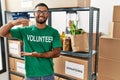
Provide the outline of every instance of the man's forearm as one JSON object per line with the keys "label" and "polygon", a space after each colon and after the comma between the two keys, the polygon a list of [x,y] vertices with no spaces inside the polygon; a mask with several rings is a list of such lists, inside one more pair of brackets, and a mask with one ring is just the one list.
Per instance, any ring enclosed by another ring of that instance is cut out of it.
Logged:
{"label": "man's forearm", "polygon": [[61,48],[56,48],[51,51],[41,53],[35,52],[30,53],[28,52],[21,52],[21,55],[24,56],[31,56],[39,58],[52,58],[59,57],[60,56]]}
{"label": "man's forearm", "polygon": [[33,56],[41,58],[53,58],[61,56],[60,55],[61,49],[59,48],[57,48],[53,50],[48,52],[41,53],[33,52],[32,55]]}
{"label": "man's forearm", "polygon": [[10,31],[10,30],[14,25],[11,23],[10,23],[3,25],[0,29],[0,35],[1,37],[5,37]]}
{"label": "man's forearm", "polygon": [[[60,56],[60,52],[57,52],[55,55],[52,51],[48,51],[50,52],[47,52],[39,54],[39,56],[37,57],[44,58],[52,58],[59,57]],[[33,52],[33,54],[34,54],[34,53]]]}
{"label": "man's forearm", "polygon": [[0,29],[0,36],[5,37],[11,37],[10,32],[10,30],[13,26],[22,24],[27,23],[30,21],[28,19],[20,18],[16,20],[11,20],[10,22],[5,25],[3,25]]}

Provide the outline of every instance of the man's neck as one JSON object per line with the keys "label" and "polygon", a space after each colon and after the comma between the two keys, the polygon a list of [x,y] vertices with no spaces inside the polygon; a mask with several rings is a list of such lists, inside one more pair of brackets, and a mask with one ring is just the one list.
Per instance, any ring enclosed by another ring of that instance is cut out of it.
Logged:
{"label": "man's neck", "polygon": [[42,29],[46,27],[46,26],[45,22],[44,24],[40,24],[36,23],[37,28]]}

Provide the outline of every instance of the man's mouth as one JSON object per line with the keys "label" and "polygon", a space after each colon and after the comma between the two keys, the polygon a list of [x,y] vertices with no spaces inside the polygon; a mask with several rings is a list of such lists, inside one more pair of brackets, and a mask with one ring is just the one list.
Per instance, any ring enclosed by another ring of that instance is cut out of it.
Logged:
{"label": "man's mouth", "polygon": [[39,19],[44,19],[44,17],[39,17]]}

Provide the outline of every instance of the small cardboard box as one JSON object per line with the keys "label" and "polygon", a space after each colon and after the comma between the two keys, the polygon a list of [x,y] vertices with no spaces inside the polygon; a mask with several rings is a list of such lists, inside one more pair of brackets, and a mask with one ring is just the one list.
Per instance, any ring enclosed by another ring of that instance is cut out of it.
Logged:
{"label": "small cardboard box", "polygon": [[10,71],[17,72],[23,74],[25,74],[25,67],[24,60],[14,58],[10,57],[9,56],[10,69]]}
{"label": "small cardboard box", "polygon": [[[90,5],[90,0],[69,0],[71,1],[67,0],[58,0],[60,1],[56,0],[50,0],[52,1],[46,0],[5,0],[6,6],[6,10],[11,11],[26,11],[33,10],[36,4],[40,3],[43,2],[41,3],[46,3],[47,4],[49,8],[63,8],[68,7],[66,8],[71,7],[89,7]],[[14,1],[14,5],[13,3]]]}
{"label": "small cardboard box", "polygon": [[9,59],[10,71],[15,71],[15,59],[11,57],[9,57]]}
{"label": "small cardboard box", "polygon": [[[119,70],[120,62],[119,60],[116,60],[112,59],[101,57],[99,57],[99,61],[98,64],[99,62],[98,67],[98,80],[119,80],[120,78],[119,73],[120,75],[120,68]],[[108,52],[108,54],[109,54],[109,53]],[[114,53],[114,55],[115,55],[115,54]]]}
{"label": "small cardboard box", "polygon": [[66,79],[56,76],[54,76],[55,80],[66,80]]}
{"label": "small cardboard box", "polygon": [[120,26],[120,22],[118,21],[116,22],[111,22],[109,25],[108,32],[108,36],[112,38],[120,38],[120,30],[119,32]]}
{"label": "small cardboard box", "polygon": [[99,60],[98,64],[99,62],[98,67],[98,80],[119,80],[120,78],[119,73],[120,75],[119,65],[120,67],[120,48],[119,50],[120,44],[120,38],[110,38],[106,36],[102,37],[104,36],[100,37],[99,48]]}
{"label": "small cardboard box", "polygon": [[54,0],[50,1],[46,0],[42,1],[47,4],[49,8],[63,8],[67,7],[65,8],[72,7],[89,7],[90,5],[90,0],[69,0],[71,1],[67,0],[58,0],[60,1]]}
{"label": "small cardboard box", "polygon": [[10,80],[24,80],[24,78],[13,74],[10,74]]}
{"label": "small cardboard box", "polygon": [[120,22],[114,22],[113,25],[113,38],[120,38],[120,30],[119,32],[120,28]]}
{"label": "small cardboard box", "polygon": [[16,59],[15,60],[15,71],[22,74],[25,74],[25,67],[24,60]]}
{"label": "small cardboard box", "polygon": [[113,22],[117,22],[120,21],[120,14],[119,16],[120,12],[120,5],[116,5],[115,7],[114,5],[113,14]]}
{"label": "small cardboard box", "polygon": [[[56,58],[54,58],[54,65],[55,73],[61,74],[72,78],[78,80],[88,80],[88,59],[79,58],[67,56],[61,55],[60,57]],[[95,59],[93,55],[93,61],[92,68],[93,66],[92,70],[94,73],[94,61]]]}
{"label": "small cardboard box", "polygon": [[120,58],[120,38],[115,38],[103,37],[104,36],[100,37],[99,42],[99,56],[102,57],[109,59],[116,60],[118,60],[119,62]]}
{"label": "small cardboard box", "polygon": [[[96,33],[93,33],[93,38],[92,45],[93,45],[92,49],[95,50],[96,50],[96,46],[99,46],[97,45],[96,44]],[[98,40],[99,38],[102,34],[100,31],[98,34]],[[87,34],[89,35],[89,33]],[[89,38],[89,36],[87,37]]]}
{"label": "small cardboard box", "polygon": [[23,49],[23,42],[19,40],[8,40],[9,52],[10,55],[16,57],[21,57],[21,54],[20,53]]}

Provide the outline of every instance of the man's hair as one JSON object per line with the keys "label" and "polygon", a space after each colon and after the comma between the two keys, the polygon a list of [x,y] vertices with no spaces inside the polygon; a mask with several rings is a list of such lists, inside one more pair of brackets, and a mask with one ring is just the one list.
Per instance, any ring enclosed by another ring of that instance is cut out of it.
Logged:
{"label": "man's hair", "polygon": [[49,10],[48,6],[44,3],[40,3],[36,5],[34,9],[38,7],[39,6],[44,6]]}

